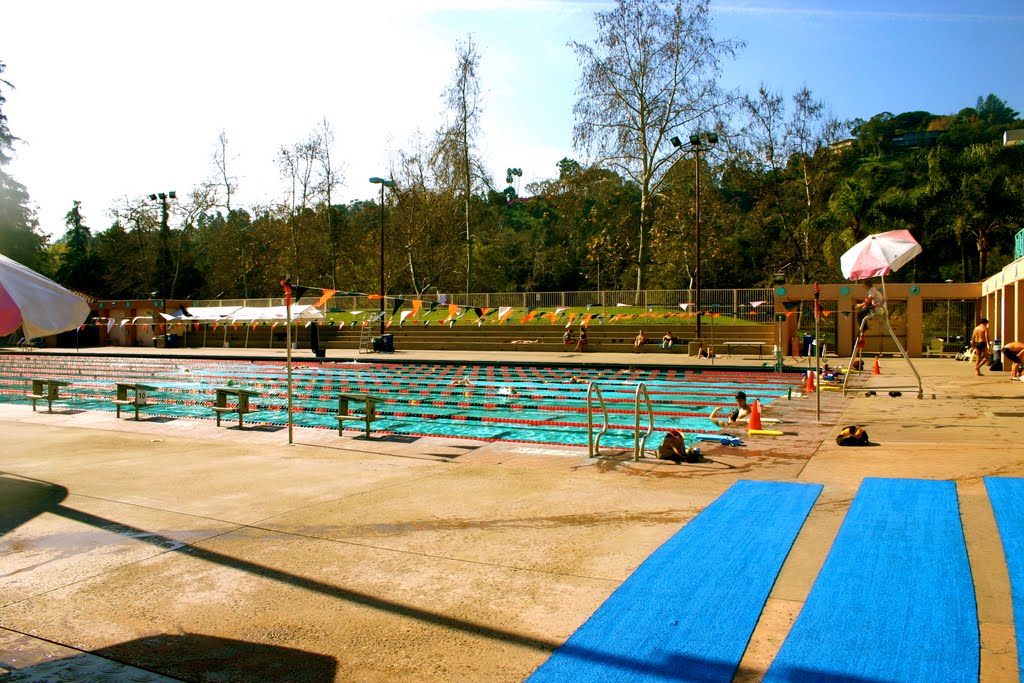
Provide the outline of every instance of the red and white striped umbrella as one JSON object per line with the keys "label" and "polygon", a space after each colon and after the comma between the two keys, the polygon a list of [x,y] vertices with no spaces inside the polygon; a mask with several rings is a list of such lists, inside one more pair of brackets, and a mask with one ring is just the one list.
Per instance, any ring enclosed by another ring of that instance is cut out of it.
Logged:
{"label": "red and white striped umbrella", "polygon": [[32,339],[75,329],[84,323],[90,312],[90,306],[84,299],[33,270],[0,254],[0,334],[9,334],[21,326],[26,339]]}
{"label": "red and white striped umbrella", "polygon": [[841,256],[841,270],[845,279],[858,280],[886,275],[900,268],[922,252],[922,248],[908,230],[896,230],[868,236]]}

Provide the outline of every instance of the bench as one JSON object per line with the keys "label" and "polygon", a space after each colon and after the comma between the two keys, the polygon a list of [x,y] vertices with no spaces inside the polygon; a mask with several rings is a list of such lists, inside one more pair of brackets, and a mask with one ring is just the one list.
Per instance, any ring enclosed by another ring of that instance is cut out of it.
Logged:
{"label": "bench", "polygon": [[670,353],[687,353],[687,343],[677,339],[675,343],[670,347],[662,347],[660,339],[648,339],[640,348],[634,347],[633,340],[628,340],[633,353],[661,352]]}
{"label": "bench", "polygon": [[[343,426],[345,421],[352,420],[357,420],[365,423],[365,432],[368,439],[370,435],[370,425],[376,418],[376,403],[385,401],[383,398],[364,393],[341,393],[338,397],[338,414],[336,418],[339,423],[339,436],[343,435]],[[349,409],[351,403],[363,403],[365,408],[363,415],[350,414]]]}
{"label": "bench", "polygon": [[758,350],[758,356],[760,360],[763,356],[763,349],[766,343],[762,341],[727,341],[720,344],[725,347],[728,356],[732,356],[732,349],[746,347],[752,349],[756,347]]}
{"label": "bench", "polygon": [[139,419],[139,409],[148,404],[148,392],[155,390],[156,387],[148,385],[136,383],[119,383],[116,383],[116,396],[112,401],[116,407],[116,417],[119,418],[121,408],[127,406],[133,406],[135,414],[135,420]]}
{"label": "bench", "polygon": [[27,397],[31,399],[33,411],[36,411],[37,407],[36,402],[39,400],[46,400],[48,405],[48,412],[52,413],[52,402],[60,399],[59,393],[60,387],[69,386],[70,382],[59,380],[35,378],[31,380],[31,390]]}
{"label": "bench", "polygon": [[[239,428],[243,428],[243,416],[250,411],[249,401],[250,397],[258,396],[260,392],[234,387],[215,387],[216,395],[215,405],[211,407],[216,412],[217,426],[220,426],[222,414],[237,413],[239,421]],[[228,398],[234,399],[235,406],[228,405]]]}

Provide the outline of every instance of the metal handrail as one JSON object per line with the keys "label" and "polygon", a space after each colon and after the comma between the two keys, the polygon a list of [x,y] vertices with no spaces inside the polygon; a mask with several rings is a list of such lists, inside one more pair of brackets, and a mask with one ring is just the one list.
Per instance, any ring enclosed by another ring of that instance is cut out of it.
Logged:
{"label": "metal handrail", "polygon": [[[638,461],[643,456],[646,440],[654,431],[655,427],[653,413],[653,409],[647,388],[645,383],[641,383],[636,387],[634,407],[635,421],[634,426],[635,430],[634,435],[634,461]],[[649,425],[646,433],[641,436],[640,431],[640,399],[641,393],[643,394],[647,409],[649,421]]]}
{"label": "metal handrail", "polygon": [[[608,413],[599,386],[595,383],[589,383],[587,389],[587,420],[588,442],[588,457],[597,457],[599,454],[599,445],[600,439],[608,430],[610,426],[608,417]],[[595,440],[594,435],[593,410],[592,397],[596,395],[601,410],[604,416],[604,427],[597,435]]]}

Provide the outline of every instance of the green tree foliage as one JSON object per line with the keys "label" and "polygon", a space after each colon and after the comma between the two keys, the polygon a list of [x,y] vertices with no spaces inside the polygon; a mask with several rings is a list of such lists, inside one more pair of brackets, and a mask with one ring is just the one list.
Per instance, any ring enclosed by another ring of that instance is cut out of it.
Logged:
{"label": "green tree foliage", "polygon": [[[13,89],[12,83],[0,78],[0,253],[44,274],[50,271],[46,249],[46,239],[38,230],[38,221],[29,203],[29,195],[26,188],[6,172],[5,168],[13,158],[15,144],[18,140],[9,129],[3,107],[5,101],[4,88]],[[6,70],[5,64],[0,62],[0,75]]]}
{"label": "green tree foliage", "polygon": [[57,268],[56,280],[68,287],[87,294],[94,294],[94,289],[98,283],[96,276],[97,260],[93,254],[91,230],[85,224],[81,209],[81,202],[75,200],[71,210],[65,215],[65,223],[67,230],[64,236],[65,248],[61,262]]}

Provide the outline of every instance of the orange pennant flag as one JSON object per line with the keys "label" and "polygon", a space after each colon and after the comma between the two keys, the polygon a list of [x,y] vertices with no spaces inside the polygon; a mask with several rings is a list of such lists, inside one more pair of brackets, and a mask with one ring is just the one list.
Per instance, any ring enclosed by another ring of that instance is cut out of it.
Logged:
{"label": "orange pennant flag", "polygon": [[415,299],[411,301],[412,305],[412,316],[414,319],[421,308],[423,301],[419,299]]}
{"label": "orange pennant flag", "polygon": [[337,290],[325,289],[323,293],[319,299],[313,304],[314,308],[320,308],[332,297],[337,293]]}

